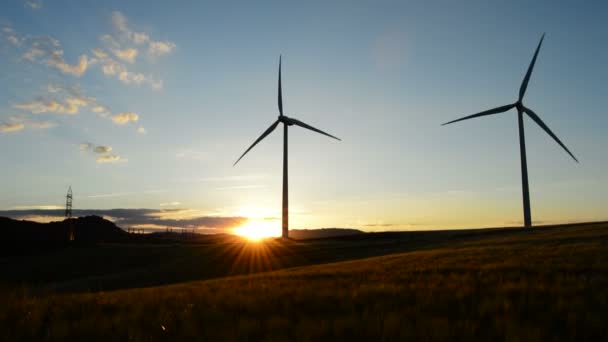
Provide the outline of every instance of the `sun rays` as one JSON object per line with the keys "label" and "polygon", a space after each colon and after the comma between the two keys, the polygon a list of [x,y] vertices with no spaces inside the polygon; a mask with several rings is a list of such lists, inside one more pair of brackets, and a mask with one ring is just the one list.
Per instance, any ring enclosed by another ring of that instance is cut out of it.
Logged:
{"label": "sun rays", "polygon": [[275,237],[279,237],[281,234],[281,230],[279,224],[273,220],[254,219],[237,228],[233,229],[233,233],[237,235],[245,238],[250,241],[257,242],[262,240],[266,238]]}

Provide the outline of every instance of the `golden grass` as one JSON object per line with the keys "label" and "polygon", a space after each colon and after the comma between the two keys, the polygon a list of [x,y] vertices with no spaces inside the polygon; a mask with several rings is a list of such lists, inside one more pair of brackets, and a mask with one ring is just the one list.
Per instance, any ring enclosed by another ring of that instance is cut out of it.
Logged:
{"label": "golden grass", "polygon": [[32,294],[28,291],[5,291],[0,309],[0,340],[60,340],[64,339],[95,340],[288,340],[350,339],[393,340],[420,339],[599,340],[608,338],[608,328],[605,322],[608,304],[608,228],[604,223],[574,227],[543,229],[531,232],[521,231],[511,234],[461,240],[450,247],[447,241],[442,247],[344,262],[300,267],[244,276],[236,276],[157,287],[106,292],[59,294]]}

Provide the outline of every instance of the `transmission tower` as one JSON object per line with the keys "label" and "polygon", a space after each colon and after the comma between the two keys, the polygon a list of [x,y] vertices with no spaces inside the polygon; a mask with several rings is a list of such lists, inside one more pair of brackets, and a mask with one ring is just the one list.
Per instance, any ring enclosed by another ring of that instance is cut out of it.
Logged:
{"label": "transmission tower", "polygon": [[74,236],[74,229],[72,219],[71,221],[72,215],[72,204],[73,196],[71,186],[70,186],[67,193],[66,200],[66,205],[65,216],[68,222],[70,228],[69,239],[70,241],[74,241],[75,237]]}

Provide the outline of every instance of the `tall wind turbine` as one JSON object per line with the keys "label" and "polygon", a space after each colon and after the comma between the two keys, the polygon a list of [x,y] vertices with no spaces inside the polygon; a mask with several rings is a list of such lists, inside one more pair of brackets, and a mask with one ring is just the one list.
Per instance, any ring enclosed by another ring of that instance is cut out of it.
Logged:
{"label": "tall wind turbine", "polygon": [[442,124],[445,125],[477,117],[502,113],[516,107],[518,117],[520,152],[521,162],[522,184],[524,220],[524,227],[531,228],[531,214],[529,194],[526,153],[525,146],[524,128],[523,113],[525,113],[547,133],[578,163],[577,159],[541,119],[535,112],[523,105],[523,100],[528,84],[533,69],[542,43],[545,35],[543,34],[537,47],[531,62],[520,87],[518,100],[515,103],[502,106],[471,115]]}
{"label": "tall wind turbine", "polygon": [[283,123],[284,127],[283,158],[283,186],[282,209],[282,237],[286,239],[288,238],[289,223],[288,214],[288,127],[294,125],[302,127],[340,141],[341,139],[322,131],[296,119],[290,118],[283,114],[281,75],[281,57],[280,55],[278,79],[278,103],[279,115],[277,120],[265,131],[262,134],[238,159],[233,166],[237,164],[250,150],[272,132],[277,127],[279,123]]}

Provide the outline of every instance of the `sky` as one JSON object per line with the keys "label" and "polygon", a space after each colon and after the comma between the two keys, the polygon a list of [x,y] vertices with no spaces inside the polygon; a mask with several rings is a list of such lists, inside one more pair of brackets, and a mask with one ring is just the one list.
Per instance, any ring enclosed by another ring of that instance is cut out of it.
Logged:
{"label": "sky", "polygon": [[0,216],[46,220],[62,217],[67,189],[72,186],[77,214],[100,214],[121,224],[156,228],[185,226],[215,233],[253,222],[280,231],[282,171],[282,132],[278,129],[233,166],[234,162],[277,117],[277,62],[282,54],[283,104],[286,114],[342,138],[341,142],[292,126],[289,136],[290,229],[346,227],[372,231],[516,226],[522,224],[521,179],[516,111],[441,127],[443,122],[516,101],[521,82],[541,35],[547,33],[524,100],[560,138],[581,162],[577,164],[528,117],[525,126],[533,222],[537,224],[608,220],[608,169],[605,101],[607,97],[608,30],[605,21],[608,5],[605,1],[569,2],[539,1],[411,1],[203,2],[8,0],[0,3],[0,157]]}

